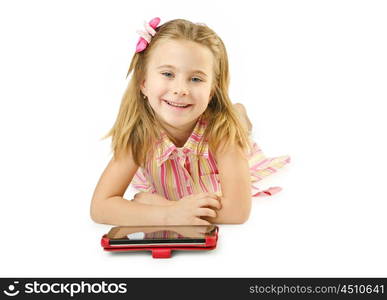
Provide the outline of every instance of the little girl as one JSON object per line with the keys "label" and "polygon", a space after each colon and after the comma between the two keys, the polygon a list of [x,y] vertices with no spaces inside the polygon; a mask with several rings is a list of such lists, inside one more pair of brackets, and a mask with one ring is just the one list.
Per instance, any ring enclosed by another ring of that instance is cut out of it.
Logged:
{"label": "little girl", "polygon": [[[233,105],[228,95],[229,77],[228,59],[225,47],[219,36],[207,26],[181,19],[172,20],[158,27],[160,19],[156,18],[144,24],[146,30],[138,32],[141,36],[127,74],[133,73],[123,97],[115,124],[106,137],[112,137],[113,157],[104,171],[95,189],[91,204],[91,217],[95,222],[122,226],[137,225],[207,225],[211,223],[228,223],[241,224],[249,218],[252,196],[271,195],[280,190],[277,186],[261,192],[254,184],[290,162],[289,156],[270,158],[265,157],[257,144],[251,140],[251,125],[242,104]],[[139,191],[131,201],[122,197],[130,183]]]}

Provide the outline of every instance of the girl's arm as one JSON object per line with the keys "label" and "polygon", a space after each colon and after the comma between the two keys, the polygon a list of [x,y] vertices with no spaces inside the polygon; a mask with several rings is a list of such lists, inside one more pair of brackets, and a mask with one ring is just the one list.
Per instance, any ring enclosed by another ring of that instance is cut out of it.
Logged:
{"label": "girl's arm", "polygon": [[222,190],[221,200],[222,208],[217,212],[217,216],[215,218],[207,217],[203,218],[211,223],[224,224],[241,224],[247,221],[250,214],[251,206],[251,184],[249,167],[248,163],[248,159],[239,146],[229,146],[228,149],[221,148],[215,155],[219,172],[220,183]]}
{"label": "girl's arm", "polygon": [[167,211],[168,206],[148,205],[124,199],[123,196],[127,188],[139,167],[134,162],[130,150],[129,153],[123,154],[117,159],[112,158],[100,178],[93,195],[90,208],[90,215],[93,221],[98,223],[125,226],[136,225],[136,226],[147,225],[166,225]]}
{"label": "girl's arm", "polygon": [[138,203],[134,201],[129,201],[120,196],[116,196],[101,200],[96,204],[92,213],[93,222],[118,226],[141,226],[158,225],[162,226],[167,224],[167,210],[168,206],[153,205]]}
{"label": "girl's arm", "polygon": [[[135,174],[138,168],[135,164],[130,153],[117,159],[112,159],[104,171],[97,185],[91,202],[90,213],[92,220],[98,223],[108,224],[122,226],[143,226],[156,225],[160,226],[169,225],[208,225],[210,224],[206,221],[199,218],[203,216],[217,216],[213,208],[220,209],[220,204],[214,195],[207,193],[201,193],[194,196],[190,195],[185,197],[179,201],[169,201],[167,205],[160,205],[139,203],[136,201],[129,201],[123,198],[124,193]],[[159,201],[165,202],[161,195]],[[144,196],[149,196],[146,192]]]}
{"label": "girl's arm", "polygon": [[133,201],[134,201],[138,203],[156,205],[170,205],[174,203],[161,195],[160,195],[156,193],[146,192],[140,192],[134,195]]}

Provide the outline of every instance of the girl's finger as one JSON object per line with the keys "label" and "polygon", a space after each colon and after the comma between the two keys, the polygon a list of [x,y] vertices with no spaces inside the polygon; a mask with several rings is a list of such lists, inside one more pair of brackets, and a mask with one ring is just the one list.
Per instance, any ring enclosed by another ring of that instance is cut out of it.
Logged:
{"label": "girl's finger", "polygon": [[199,194],[199,198],[207,198],[209,197],[215,199],[219,199],[219,197],[214,193],[202,192],[204,193]]}
{"label": "girl's finger", "polygon": [[217,200],[210,198],[205,198],[207,199],[203,199],[198,202],[199,206],[202,207],[209,206],[213,207],[217,209],[221,209],[222,206],[220,202]]}
{"label": "girl's finger", "polygon": [[207,221],[200,218],[196,218],[194,222],[196,223],[193,225],[211,225],[211,223]]}
{"label": "girl's finger", "polygon": [[215,218],[216,217],[216,213],[213,209],[207,208],[198,208],[197,210],[197,214],[195,215],[200,216],[206,216]]}

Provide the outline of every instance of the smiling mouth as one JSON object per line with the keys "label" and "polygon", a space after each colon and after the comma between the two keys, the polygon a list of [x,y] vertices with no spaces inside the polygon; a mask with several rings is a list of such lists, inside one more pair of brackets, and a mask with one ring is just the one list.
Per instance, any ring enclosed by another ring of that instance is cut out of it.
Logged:
{"label": "smiling mouth", "polygon": [[170,102],[166,100],[162,100],[170,106],[175,108],[182,109],[187,108],[191,106],[193,105],[191,104],[187,104],[185,105],[181,104],[177,104],[173,102]]}

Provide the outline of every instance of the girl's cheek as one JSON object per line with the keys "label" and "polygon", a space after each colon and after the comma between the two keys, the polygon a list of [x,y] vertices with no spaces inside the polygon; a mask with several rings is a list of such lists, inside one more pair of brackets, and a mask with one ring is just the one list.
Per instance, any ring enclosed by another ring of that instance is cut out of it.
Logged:
{"label": "girl's cheek", "polygon": [[150,80],[148,83],[148,87],[149,91],[153,94],[157,94],[160,91],[164,89],[165,89],[165,85],[161,80],[153,79],[155,80]]}
{"label": "girl's cheek", "polygon": [[162,84],[158,83],[160,84],[155,85],[155,90],[156,92],[160,97],[163,96],[168,93],[168,86],[164,84],[160,83]]}

